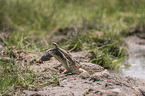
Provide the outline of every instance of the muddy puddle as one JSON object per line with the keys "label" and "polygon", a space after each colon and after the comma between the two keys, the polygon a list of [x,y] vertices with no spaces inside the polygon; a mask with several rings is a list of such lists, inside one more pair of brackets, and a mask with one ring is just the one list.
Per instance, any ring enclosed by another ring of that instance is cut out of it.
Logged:
{"label": "muddy puddle", "polygon": [[126,40],[128,45],[129,57],[122,63],[126,64],[130,64],[130,66],[128,66],[124,65],[119,68],[119,70],[115,70],[110,72],[119,76],[124,77],[128,76],[133,77],[145,79],[145,39],[141,39],[136,36],[131,36],[133,37],[128,37]]}

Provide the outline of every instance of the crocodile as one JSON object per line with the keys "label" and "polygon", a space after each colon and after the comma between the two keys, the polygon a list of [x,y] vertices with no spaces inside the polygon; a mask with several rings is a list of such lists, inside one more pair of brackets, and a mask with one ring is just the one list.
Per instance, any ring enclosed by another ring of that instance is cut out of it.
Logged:
{"label": "crocodile", "polygon": [[96,64],[90,63],[79,62],[77,61],[73,58],[72,57],[69,53],[69,52],[66,51],[58,46],[58,44],[54,42],[53,45],[56,47],[52,49],[49,49],[44,53],[40,59],[42,61],[46,61],[50,60],[51,57],[53,57],[57,59],[63,66],[64,67],[65,67],[67,73],[74,73],[78,74],[82,72],[89,72],[87,73],[92,74],[96,72],[100,72],[104,70],[104,68]]}

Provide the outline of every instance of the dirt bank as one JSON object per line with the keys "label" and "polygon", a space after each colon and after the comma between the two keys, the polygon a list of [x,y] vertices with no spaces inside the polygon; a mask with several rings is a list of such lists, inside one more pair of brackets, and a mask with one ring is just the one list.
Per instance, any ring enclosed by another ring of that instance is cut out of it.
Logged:
{"label": "dirt bank", "polygon": [[[62,73],[61,72],[65,69],[61,66],[57,66],[59,67],[54,67],[55,71],[55,75],[56,73],[58,78],[59,84],[56,86],[46,86],[36,91],[24,90],[23,89],[23,94],[26,95],[31,95],[35,96],[36,95],[38,96],[43,95],[58,96],[62,95],[67,96],[83,96],[81,95],[90,96],[96,95],[99,96],[144,96],[145,94],[145,80],[141,79],[134,78],[130,77],[121,78],[111,74],[107,71],[101,72],[99,72],[94,75],[88,75],[84,74],[76,75],[66,75]],[[60,63],[53,58],[48,62],[44,62],[43,64],[39,65],[32,65],[31,68],[36,70],[40,68],[45,70],[47,63],[49,66],[49,67],[53,66],[56,64],[60,65]],[[87,56],[89,54],[85,53],[80,52],[76,53],[72,53],[73,57],[80,61],[84,60]],[[82,54],[82,55],[79,54],[83,53]],[[77,55],[78,54],[80,55]]]}
{"label": "dirt bank", "polygon": [[144,96],[145,94],[145,83],[143,83],[143,80],[129,77],[125,78],[121,78],[109,75],[97,77],[82,78],[76,75],[72,75],[68,76],[59,76],[60,86],[54,86],[56,87],[51,86],[47,86],[43,88],[39,89],[39,91],[32,91],[24,90],[23,92],[28,95],[48,95],[59,96],[61,95],[78,96],[82,95],[91,96],[95,95],[100,96]]}

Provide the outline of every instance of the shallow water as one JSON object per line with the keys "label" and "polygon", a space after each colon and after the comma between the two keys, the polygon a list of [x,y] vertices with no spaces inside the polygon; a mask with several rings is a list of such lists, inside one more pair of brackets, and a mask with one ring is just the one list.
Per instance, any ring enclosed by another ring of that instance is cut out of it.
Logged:
{"label": "shallow water", "polygon": [[141,42],[145,42],[145,40],[139,39],[135,37],[131,37],[130,39],[129,37],[128,43],[127,41],[129,48],[128,46],[129,51],[129,55],[128,59],[124,61],[124,64],[130,64],[130,66],[126,66],[124,65],[119,68],[119,70],[116,70],[110,72],[113,73],[122,77],[126,77],[127,76],[139,78],[145,79],[145,47],[144,43],[143,45],[138,44]]}
{"label": "shallow water", "polygon": [[110,72],[113,73],[122,77],[126,77],[127,76],[140,78],[145,79],[145,54],[138,53],[138,54],[133,55],[133,54],[129,56],[129,58],[123,63],[127,63],[132,64],[130,66],[126,66],[124,65],[119,68],[119,70],[113,71]]}

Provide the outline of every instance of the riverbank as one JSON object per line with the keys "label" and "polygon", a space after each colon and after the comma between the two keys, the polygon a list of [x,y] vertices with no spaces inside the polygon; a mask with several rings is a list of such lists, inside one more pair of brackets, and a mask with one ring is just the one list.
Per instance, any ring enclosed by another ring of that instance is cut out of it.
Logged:
{"label": "riverbank", "polygon": [[[80,95],[88,96],[97,95],[101,96],[105,95],[124,96],[137,96],[135,95],[144,96],[145,94],[145,80],[129,77],[122,78],[111,74],[107,71],[103,72],[99,72],[94,75],[88,75],[84,74],[76,75],[66,75],[62,73],[65,70],[63,66],[54,58],[53,57],[50,61],[44,62],[39,62],[35,59],[33,58],[37,58],[41,57],[37,54],[27,53],[23,52],[21,49],[21,54],[17,54],[17,52],[19,53],[20,51],[14,51],[16,56],[23,56],[14,60],[20,63],[13,63],[13,67],[7,69],[5,72],[7,76],[12,75],[16,75],[16,79],[12,78],[10,82],[13,80],[17,80],[15,86],[16,87],[11,87],[9,88],[14,88],[18,89],[14,91],[9,90],[7,94],[8,95],[39,95],[37,96],[46,95],[71,95],[69,96]],[[71,53],[74,58],[79,61],[83,61],[89,59],[86,57],[90,55],[90,54],[82,52],[73,52],[75,53]],[[1,64],[3,59],[4,64],[9,64],[5,62],[7,62],[13,59],[4,57],[1,60]],[[22,64],[23,68],[19,71],[17,64]],[[9,83],[9,81],[5,82],[2,83],[4,84]],[[12,71],[8,74],[8,70]],[[27,62],[31,62],[30,65],[26,65],[30,63]],[[12,61],[8,63],[12,64]],[[19,61],[21,58],[21,62]],[[4,75],[3,73],[1,76]],[[10,69],[13,68],[13,70]]]}
{"label": "riverbank", "polygon": [[[12,52],[11,55],[16,56],[16,59],[14,59],[7,57],[0,58],[1,64],[5,65],[3,72],[6,72],[0,76],[7,75],[8,78],[12,76],[16,78],[12,78],[8,80],[10,81],[4,81],[2,85],[10,84],[13,80],[17,80],[15,81],[15,85],[11,86],[5,86],[5,90],[6,88],[12,88],[6,90],[9,90],[5,93],[2,94],[5,95],[3,94],[11,95],[39,95],[37,96],[46,95],[68,95],[72,96],[76,95],[89,96],[96,95],[103,96],[107,95],[122,96],[135,96],[139,95],[140,96],[144,96],[145,94],[145,80],[131,77],[124,77],[126,78],[119,77],[115,75],[110,74],[108,71],[100,72],[99,72],[94,75],[88,75],[84,74],[76,75],[66,75],[62,73],[65,70],[63,66],[54,58],[53,57],[50,61],[44,62],[37,62],[40,61],[35,59],[40,57],[43,53],[38,54],[29,52],[25,52],[25,50],[15,50],[15,48],[11,48]],[[89,58],[88,58],[91,54],[83,52],[79,51],[81,52],[75,52],[71,53],[73,57],[74,58],[78,61],[83,62],[88,62]],[[7,66],[11,66],[12,67],[7,67]],[[19,64],[21,64],[21,68]]]}

